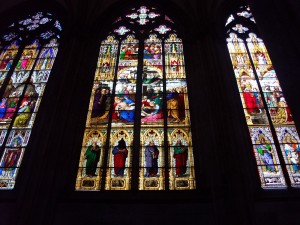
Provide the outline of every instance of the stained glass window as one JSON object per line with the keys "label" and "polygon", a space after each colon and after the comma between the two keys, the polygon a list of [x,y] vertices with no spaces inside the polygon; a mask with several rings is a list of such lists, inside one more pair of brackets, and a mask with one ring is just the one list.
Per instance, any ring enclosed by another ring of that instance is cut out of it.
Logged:
{"label": "stained glass window", "polygon": [[[291,111],[288,105],[278,79],[267,50],[255,24],[256,23],[248,6],[241,6],[237,12],[229,17],[226,27],[228,37],[227,43],[241,99],[253,146],[253,150],[259,173],[262,188],[287,188],[286,178],[293,187],[300,187],[300,172],[298,154],[300,150],[300,140],[293,120]],[[283,170],[287,170],[287,176],[285,177]]]}
{"label": "stained glass window", "polygon": [[174,22],[167,16],[154,7],[143,6],[132,9],[113,23],[113,30],[101,44],[97,67],[90,101],[83,141],[75,190],[130,190],[134,189],[143,190],[190,190],[195,189],[195,178],[188,96],[182,40],[178,36],[176,32]]}
{"label": "stained glass window", "polygon": [[2,96],[0,106],[0,144],[1,148],[0,175],[0,189],[13,189],[15,184],[19,168],[20,168],[23,156],[28,144],[31,132],[38,110],[58,49],[58,41],[61,28],[59,22],[49,13],[38,12],[18,22],[11,24],[8,28],[7,34],[4,34],[1,39],[0,56],[0,92]]}

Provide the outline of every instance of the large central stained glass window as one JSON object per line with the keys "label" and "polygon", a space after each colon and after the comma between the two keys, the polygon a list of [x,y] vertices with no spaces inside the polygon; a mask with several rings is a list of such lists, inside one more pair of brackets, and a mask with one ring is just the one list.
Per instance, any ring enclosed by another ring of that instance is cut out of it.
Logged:
{"label": "large central stained glass window", "polygon": [[113,31],[102,41],[90,101],[83,141],[76,184],[76,190],[129,190],[133,189],[144,190],[190,190],[195,189],[195,179],[188,96],[182,40],[177,35],[174,22],[167,16],[154,7],[141,6],[130,10],[127,14],[118,18],[113,25]]}

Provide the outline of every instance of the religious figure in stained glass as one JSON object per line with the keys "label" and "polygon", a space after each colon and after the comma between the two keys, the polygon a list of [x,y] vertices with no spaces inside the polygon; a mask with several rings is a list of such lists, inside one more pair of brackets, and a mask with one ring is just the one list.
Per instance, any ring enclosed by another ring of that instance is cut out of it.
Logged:
{"label": "religious figure in stained glass", "polygon": [[272,146],[270,144],[266,143],[265,137],[260,137],[260,141],[259,139],[260,144],[257,146],[257,150],[261,157],[264,164],[265,164],[266,170],[272,172],[276,172],[276,170],[274,164],[273,157],[273,153]]}
{"label": "religious figure in stained glass", "polygon": [[93,177],[97,176],[96,172],[98,163],[100,159],[101,150],[99,145],[97,144],[97,140],[93,140],[92,145],[89,145],[85,153],[86,165],[86,175],[89,177]]}
{"label": "religious figure in stained glass", "polygon": [[153,140],[150,140],[149,144],[145,149],[145,162],[146,172],[145,177],[153,177],[157,175],[158,171],[158,161],[159,151]]}
{"label": "religious figure in stained glass", "polygon": [[184,176],[187,170],[188,151],[188,148],[182,144],[181,140],[179,139],[178,139],[174,147],[174,152],[173,156],[175,160],[176,176]]}
{"label": "religious figure in stained glass", "polygon": [[128,155],[128,151],[126,147],[126,144],[123,138],[118,142],[118,145],[113,148],[113,153],[112,151],[113,156],[114,168],[114,173],[118,178],[118,176],[123,177],[124,175],[125,167],[126,163],[126,159]]}
{"label": "religious figure in stained glass", "polygon": [[295,173],[299,172],[300,168],[300,147],[296,140],[294,139],[292,139],[291,135],[286,134],[286,142],[284,145],[284,149],[287,156],[288,160],[292,165],[292,166],[294,173]]}

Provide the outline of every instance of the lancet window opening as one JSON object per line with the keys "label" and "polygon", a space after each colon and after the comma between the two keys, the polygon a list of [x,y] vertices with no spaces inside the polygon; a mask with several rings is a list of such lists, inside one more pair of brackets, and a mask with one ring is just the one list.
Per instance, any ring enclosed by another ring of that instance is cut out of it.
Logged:
{"label": "lancet window opening", "polygon": [[93,88],[90,101],[83,141],[75,190],[87,191],[92,190],[190,190],[195,189],[195,177],[188,97],[182,40],[178,38],[174,22],[156,7],[144,6],[133,8],[114,22],[112,31],[101,44]]}
{"label": "lancet window opening", "polygon": [[33,126],[43,94],[53,66],[58,50],[58,42],[62,28],[59,21],[50,13],[41,12],[37,12],[26,17],[9,25],[5,34],[0,37],[0,93],[1,97],[0,110],[0,154],[1,158],[0,165],[0,190],[9,190],[14,188],[18,172],[21,165],[22,159],[28,144]]}
{"label": "lancet window opening", "polygon": [[295,188],[300,186],[300,171],[298,155],[300,151],[300,141],[295,124],[293,120],[291,111],[288,105],[278,79],[269,55],[257,29],[256,23],[249,6],[241,6],[235,13],[231,14],[225,26],[228,36],[227,43],[244,110],[245,116],[250,134],[262,188],[267,189],[282,188],[286,188],[290,185]]}

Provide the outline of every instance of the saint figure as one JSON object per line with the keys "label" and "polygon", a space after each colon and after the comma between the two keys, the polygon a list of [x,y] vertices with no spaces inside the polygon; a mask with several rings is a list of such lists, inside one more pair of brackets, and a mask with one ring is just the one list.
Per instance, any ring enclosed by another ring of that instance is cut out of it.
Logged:
{"label": "saint figure", "polygon": [[178,139],[176,144],[174,147],[174,152],[173,156],[175,159],[176,174],[177,176],[181,176],[185,174],[187,169],[188,150],[188,148],[182,144],[181,140],[179,139]]}
{"label": "saint figure", "polygon": [[128,151],[126,148],[126,144],[123,138],[118,142],[118,145],[113,148],[113,152],[112,152],[114,156],[114,172],[116,176],[124,176],[125,167],[126,161],[126,159],[128,155]]}
{"label": "saint figure", "polygon": [[158,169],[158,160],[159,150],[158,150],[156,145],[155,145],[153,140],[152,139],[147,147],[146,145],[145,152],[145,162],[146,172],[145,177],[152,177],[157,175]]}
{"label": "saint figure", "polygon": [[259,154],[260,154],[263,161],[266,167],[266,170],[272,172],[276,172],[276,170],[274,164],[273,157],[272,153],[273,153],[271,146],[272,145],[266,144],[266,143],[264,138],[261,138],[260,141],[260,145],[257,146],[257,150]]}
{"label": "saint figure", "polygon": [[96,172],[98,162],[99,162],[101,150],[99,145],[97,145],[97,141],[95,139],[92,144],[93,145],[88,146],[88,147],[85,153],[86,165],[86,175],[89,177],[98,176],[94,173]]}

